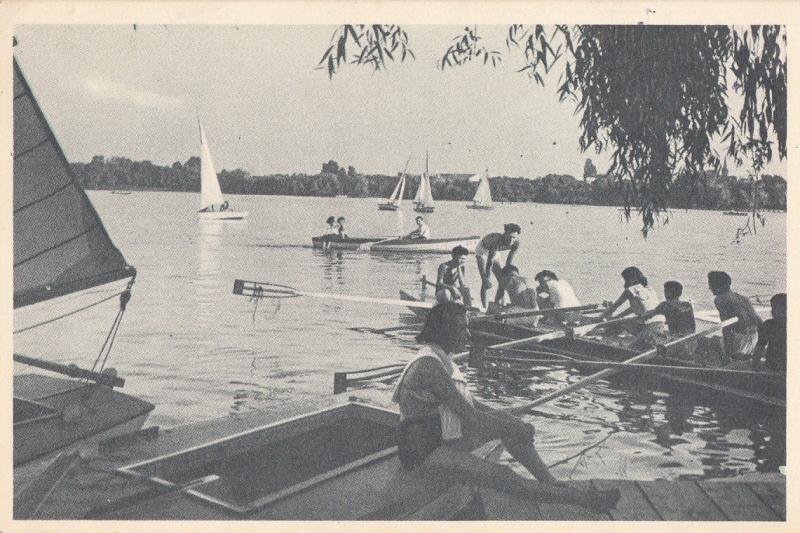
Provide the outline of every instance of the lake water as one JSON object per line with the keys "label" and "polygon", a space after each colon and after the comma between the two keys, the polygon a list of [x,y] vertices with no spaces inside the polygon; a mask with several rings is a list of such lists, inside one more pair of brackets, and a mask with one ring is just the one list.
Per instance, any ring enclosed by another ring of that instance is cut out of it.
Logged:
{"label": "lake water", "polygon": [[[389,327],[407,314],[405,308],[306,298],[253,302],[231,293],[234,278],[275,282],[306,290],[397,298],[400,288],[417,292],[421,275],[433,276],[444,256],[385,255],[374,253],[325,253],[310,248],[310,236],[320,234],[328,215],[347,216],[346,230],[350,236],[389,236],[413,230],[414,212],[378,212],[376,199],[270,197],[230,197],[231,207],[251,212],[246,222],[199,222],[196,215],[198,195],[186,193],[136,192],[126,196],[94,191],[89,194],[115,243],[138,272],[133,294],[109,363],[127,380],[124,391],[157,404],[149,422],[164,427],[256,409],[279,410],[284,402],[332,393],[333,373],[408,360],[415,344],[411,336],[388,337],[348,330],[356,326]],[[730,272],[736,292],[767,297],[786,288],[786,216],[768,212],[766,225],[737,245],[731,243],[744,217],[725,216],[720,212],[672,211],[669,223],[642,239],[637,220],[624,224],[617,208],[534,204],[506,204],[489,211],[467,210],[463,202],[438,202],[436,214],[425,215],[435,237],[477,235],[501,230],[504,222],[520,223],[523,243],[516,262],[525,276],[546,268],[571,282],[584,303],[615,299],[622,290],[621,270],[628,265],[639,266],[659,292],[663,282],[674,278],[684,284],[684,298],[693,300],[697,308],[713,307],[705,276],[710,269]],[[731,416],[703,406],[689,406],[683,433],[665,432],[673,401],[668,394],[619,390],[602,381],[539,410],[529,419],[536,425],[538,447],[547,463],[563,462],[553,470],[560,478],[621,477],[644,479],[713,476],[774,469],[784,435],[768,421]],[[15,351],[90,367],[115,316],[117,304],[113,300],[80,314],[15,336]],[[479,397],[498,405],[516,405],[578,378],[573,371],[557,371],[533,377],[508,380],[469,377]],[[475,295],[480,283],[472,260],[468,272]]]}

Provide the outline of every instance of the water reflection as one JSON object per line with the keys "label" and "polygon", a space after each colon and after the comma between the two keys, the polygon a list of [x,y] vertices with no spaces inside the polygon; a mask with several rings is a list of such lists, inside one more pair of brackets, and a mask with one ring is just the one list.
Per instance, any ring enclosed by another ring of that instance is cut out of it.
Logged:
{"label": "water reflection", "polygon": [[[218,302],[220,294],[222,281],[222,244],[225,234],[226,223],[222,221],[203,220],[198,223],[198,254],[197,275],[195,281],[198,324],[201,331],[208,331],[208,328],[216,325],[219,308]],[[206,342],[211,341],[210,337],[205,337]]]}

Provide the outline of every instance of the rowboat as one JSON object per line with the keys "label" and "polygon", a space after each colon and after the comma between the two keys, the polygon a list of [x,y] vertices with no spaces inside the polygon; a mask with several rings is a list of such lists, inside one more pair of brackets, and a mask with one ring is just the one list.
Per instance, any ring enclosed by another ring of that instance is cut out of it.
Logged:
{"label": "rowboat", "polygon": [[[329,249],[354,250],[364,249],[367,245],[371,251],[380,252],[442,253],[450,253],[455,246],[463,246],[473,252],[480,236],[469,236],[439,239],[399,239],[386,240],[380,237],[360,238],[347,238],[343,239],[333,238],[329,240]],[[314,248],[323,248],[326,237],[320,236],[312,238],[312,244]],[[370,243],[379,243],[371,246]]]}
{"label": "rowboat", "polygon": [[[784,376],[767,373],[704,372],[702,366],[666,351],[650,362],[668,367],[656,372],[644,367],[630,367],[625,373],[634,375],[640,384],[645,382],[650,386],[673,392],[689,391],[700,399],[772,408],[786,408],[786,380]],[[546,340],[532,346],[516,346],[514,351],[499,352],[481,362],[488,369],[511,372],[526,371],[536,364],[535,359],[556,359],[566,356],[569,366],[581,369],[581,361],[585,362],[584,369],[591,371],[597,370],[596,362],[618,363],[635,356],[639,351],[632,348],[618,337],[610,338],[599,334],[583,337],[568,335],[555,339]],[[506,341],[521,339],[563,330],[538,324],[521,317],[500,321],[491,316],[472,313],[470,319],[470,334],[484,346]],[[713,321],[698,316],[706,316],[699,312],[696,318],[698,331],[712,325]],[[422,320],[429,310],[423,308],[409,307]],[[402,290],[399,298],[411,301],[420,301],[420,299]],[[525,358],[534,360],[527,364]]]}
{"label": "rowboat", "polygon": [[[256,411],[242,416],[195,423],[160,433],[134,434],[125,439],[104,443],[90,462],[78,461],[42,493],[29,515],[15,518],[197,520],[245,519],[250,520],[416,520],[474,518],[472,512],[480,501],[477,487],[423,476],[418,471],[401,468],[394,439],[400,415],[380,402],[367,399],[347,400],[330,397],[286,404],[279,414]],[[503,449],[499,441],[492,441],[472,452],[484,458],[496,459]]]}

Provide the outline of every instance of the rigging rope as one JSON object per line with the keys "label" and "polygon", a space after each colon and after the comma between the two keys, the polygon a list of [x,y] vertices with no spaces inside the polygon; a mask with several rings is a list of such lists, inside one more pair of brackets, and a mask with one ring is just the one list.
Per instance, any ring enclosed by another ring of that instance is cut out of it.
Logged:
{"label": "rigging rope", "polygon": [[97,301],[59,316],[47,320],[18,330],[13,331],[14,334],[21,333],[62,319],[78,313],[105,302],[124,294],[126,291],[129,292],[129,288],[123,291],[114,293],[109,296]]}
{"label": "rigging rope", "polygon": [[[131,297],[131,289],[136,277],[131,279],[126,288],[120,295],[120,307],[107,336],[92,367],[92,371],[102,372],[104,369],[111,352],[111,350],[128,303]],[[99,369],[96,367],[100,363]]]}

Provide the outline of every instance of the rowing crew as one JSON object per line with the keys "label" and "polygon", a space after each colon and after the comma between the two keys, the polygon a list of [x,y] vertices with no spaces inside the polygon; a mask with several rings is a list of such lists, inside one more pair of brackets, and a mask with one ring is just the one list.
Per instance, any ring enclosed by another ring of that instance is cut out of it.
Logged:
{"label": "rowing crew", "polygon": [[[776,294],[771,301],[773,318],[762,323],[747,297],[731,291],[731,277],[725,272],[713,271],[708,274],[708,285],[722,321],[735,317],[739,322],[723,330],[722,345],[715,341],[701,341],[701,345],[689,344],[678,350],[678,357],[694,359],[696,363],[738,367],[748,366],[786,373],[786,293]],[[487,292],[492,286],[492,275],[499,281],[494,306],[500,306],[507,295],[511,305],[528,309],[572,307],[581,305],[571,285],[549,270],[543,270],[535,275],[536,286],[532,286],[512,262],[518,249],[521,230],[517,224],[505,224],[503,233],[491,233],[482,238],[476,248],[476,261],[481,277],[481,303],[487,309]],[[692,303],[680,300],[683,288],[677,280],[664,283],[664,302],[660,300],[639,268],[631,266],[621,272],[625,288],[617,300],[609,304],[601,316],[602,320],[610,319],[619,307],[626,303],[628,307],[614,319],[634,315],[637,320],[618,327],[636,336],[632,347],[645,350],[672,338],[694,333],[695,321]],[[452,250],[452,258],[438,267],[435,298],[439,302],[459,301],[468,307],[472,307],[472,297],[465,280],[466,248],[459,246]],[[585,323],[588,319],[576,312],[551,314],[547,319],[557,325]],[[499,264],[498,252],[509,251],[504,267]]]}

